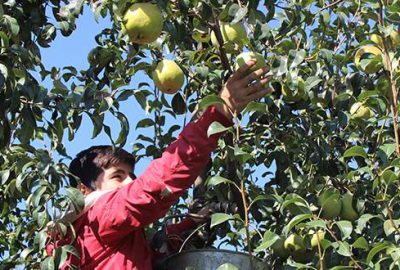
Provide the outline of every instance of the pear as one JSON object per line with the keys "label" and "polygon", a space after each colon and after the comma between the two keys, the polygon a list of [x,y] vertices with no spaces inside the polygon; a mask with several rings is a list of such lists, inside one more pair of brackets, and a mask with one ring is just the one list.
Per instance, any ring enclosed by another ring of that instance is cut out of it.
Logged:
{"label": "pear", "polygon": [[377,34],[372,34],[370,38],[371,40],[372,41],[380,47],[382,48],[384,47],[383,44],[383,40],[381,36]]}
{"label": "pear", "polygon": [[[355,55],[354,62],[357,68],[368,74],[376,73],[378,71],[383,67],[382,60],[382,50],[376,46],[370,45],[367,45],[360,47],[357,51]],[[370,61],[367,65],[363,66],[361,65],[361,61],[365,59],[370,59]]]}
{"label": "pear", "polygon": [[255,52],[244,52],[242,53],[241,53],[236,57],[235,70],[239,69],[240,67],[244,65],[247,61],[254,60],[256,61],[256,64],[247,72],[250,73],[266,66],[267,65],[265,60],[263,56],[259,53]]}
{"label": "pear", "polygon": [[293,233],[284,241],[284,248],[290,252],[290,253],[301,252],[306,250],[306,249],[303,238],[297,234]]}
{"label": "pear", "polygon": [[[232,53],[236,52],[242,48],[244,44],[243,44],[247,38],[247,34],[245,29],[243,25],[239,22],[232,25],[229,24],[231,23],[225,22],[220,22],[220,29],[224,43],[224,48],[228,53]],[[212,32],[211,35],[211,40],[213,45],[217,47],[219,46],[219,45],[218,41],[214,32]]]}
{"label": "pear", "polygon": [[319,205],[321,206],[322,210],[322,216],[327,219],[333,219],[337,217],[340,213],[342,207],[342,203],[340,199],[340,195],[339,191],[334,188],[327,188],[322,194],[319,198]]}
{"label": "pear", "polygon": [[399,33],[395,30],[393,30],[390,34],[390,38],[394,47],[396,47],[400,45],[400,37]]}
{"label": "pear", "polygon": [[312,248],[316,248],[318,247],[318,243],[320,243],[323,238],[324,240],[325,235],[325,231],[321,230],[319,230],[313,234],[311,240],[311,246]]}
{"label": "pear", "polygon": [[356,102],[351,106],[350,111],[351,118],[354,119],[360,120],[361,119],[367,120],[373,116],[373,114],[371,110],[361,102]]}
{"label": "pear", "polygon": [[288,250],[286,250],[284,245],[285,241],[281,236],[279,239],[275,241],[273,245],[271,247],[275,255],[281,258],[286,258],[290,255],[289,254]]}
{"label": "pear", "polygon": [[347,192],[343,195],[342,200],[342,207],[340,215],[341,218],[345,220],[353,221],[357,220],[359,216],[357,212],[354,209],[352,204],[353,202],[353,194],[349,192]]}
{"label": "pear", "polygon": [[146,44],[150,43],[154,41],[160,36],[162,29],[163,25],[163,21],[161,12],[157,5],[150,3],[134,3],[126,12],[123,18],[122,29],[130,38],[133,43],[142,44]]}
{"label": "pear", "polygon": [[174,61],[170,60],[161,60],[158,64],[155,70],[153,71],[152,76],[156,86],[164,93],[171,94],[175,93],[183,86],[184,82],[184,74],[182,70]]}
{"label": "pear", "polygon": [[[400,45],[400,36],[397,30],[392,30],[389,36],[390,37],[391,45],[395,47]],[[381,48],[384,48],[383,39],[380,35],[376,34],[372,34],[370,38],[371,40]]]}

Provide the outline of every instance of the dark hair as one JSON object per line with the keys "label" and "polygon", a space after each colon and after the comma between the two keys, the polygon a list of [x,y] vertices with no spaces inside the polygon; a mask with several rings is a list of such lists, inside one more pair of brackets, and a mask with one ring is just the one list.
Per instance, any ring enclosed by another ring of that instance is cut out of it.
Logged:
{"label": "dark hair", "polygon": [[[99,175],[103,172],[103,170],[120,163],[124,163],[132,165],[132,172],[135,164],[135,156],[131,154],[124,150],[124,149],[106,145],[101,145],[99,146],[93,146],[77,154],[76,158],[74,158],[70,164],[69,169],[72,174],[80,179],[81,183],[95,190],[95,181]],[[75,177],[71,176],[70,181],[71,185],[77,187],[77,182]]]}

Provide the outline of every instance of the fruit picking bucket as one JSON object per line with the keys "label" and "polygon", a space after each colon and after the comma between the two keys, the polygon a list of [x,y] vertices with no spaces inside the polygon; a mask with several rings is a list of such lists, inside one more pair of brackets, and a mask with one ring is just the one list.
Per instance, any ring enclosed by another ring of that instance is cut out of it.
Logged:
{"label": "fruit picking bucket", "polygon": [[210,249],[199,249],[197,250],[190,250],[177,253],[166,258],[154,269],[159,270],[217,270],[221,266],[227,263],[229,263],[234,266],[239,270],[269,270],[267,263],[257,258],[253,257],[252,262],[250,262],[250,258],[247,254],[233,251]]}

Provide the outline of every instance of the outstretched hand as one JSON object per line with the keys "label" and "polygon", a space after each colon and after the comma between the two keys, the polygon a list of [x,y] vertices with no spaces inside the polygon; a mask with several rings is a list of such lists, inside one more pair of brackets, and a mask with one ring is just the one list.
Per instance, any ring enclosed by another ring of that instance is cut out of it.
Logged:
{"label": "outstretched hand", "polygon": [[264,96],[273,90],[266,85],[271,81],[272,77],[266,75],[269,68],[265,67],[249,73],[250,68],[255,65],[255,61],[251,60],[247,62],[231,75],[218,95],[224,100],[225,104],[217,104],[217,109],[229,118],[240,113],[247,105],[248,103]]}

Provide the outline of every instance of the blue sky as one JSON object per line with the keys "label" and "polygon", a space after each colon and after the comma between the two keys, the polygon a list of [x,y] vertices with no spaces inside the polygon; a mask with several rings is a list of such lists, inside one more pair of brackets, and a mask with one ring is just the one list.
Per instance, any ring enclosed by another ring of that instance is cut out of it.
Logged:
{"label": "blue sky", "polygon": [[[53,67],[74,66],[78,71],[89,68],[87,56],[91,49],[97,46],[94,38],[98,34],[105,28],[111,27],[111,21],[107,18],[99,18],[98,22],[95,21],[93,13],[87,6],[82,14],[76,21],[77,28],[69,37],[64,37],[59,32],[56,39],[51,43],[51,47],[41,49],[42,61],[48,71]],[[80,128],[76,134],[74,140],[69,142],[66,135],[63,140],[68,154],[73,157],[82,150],[93,145],[109,144],[111,143],[107,135],[103,132],[91,140],[93,127],[91,120],[85,115]],[[128,151],[132,150],[130,143],[134,141],[139,132],[147,132],[143,129],[138,131],[134,128],[139,120],[146,117],[145,113],[133,97],[120,104],[122,112],[128,117],[130,124],[130,131],[127,142],[124,148]],[[113,138],[116,138],[120,129],[118,121],[115,121],[113,117],[106,117],[106,122],[112,129]],[[138,83],[145,81],[149,82],[151,80],[146,75],[141,73],[135,74],[135,78],[130,87],[132,89],[137,89]],[[140,174],[145,168],[149,164],[150,160],[141,160],[136,167],[136,173]],[[52,86],[50,81],[46,80],[43,84],[50,90]]]}

